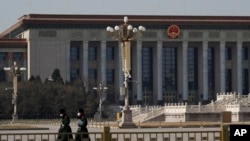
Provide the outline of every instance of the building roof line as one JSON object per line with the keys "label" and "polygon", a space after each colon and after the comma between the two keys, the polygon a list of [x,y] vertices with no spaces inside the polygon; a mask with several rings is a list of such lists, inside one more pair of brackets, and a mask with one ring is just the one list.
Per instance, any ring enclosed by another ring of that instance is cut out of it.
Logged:
{"label": "building roof line", "polygon": [[[121,24],[123,20],[123,15],[67,15],[61,14],[63,15],[55,14],[30,14],[28,15],[24,15],[18,19],[18,22],[13,25],[9,28],[0,34],[0,38],[7,37],[12,33],[18,33],[15,31],[25,30],[30,27],[34,27],[42,25],[59,25],[57,26],[64,25],[66,26],[71,25],[100,25],[100,24],[104,25]],[[207,25],[211,24],[216,25],[216,24],[221,25],[225,24],[238,25],[250,25],[250,16],[193,16],[179,16],[147,15],[127,15],[129,18],[129,22],[133,24],[142,24],[146,26],[149,25],[167,25],[171,24],[190,25]]]}

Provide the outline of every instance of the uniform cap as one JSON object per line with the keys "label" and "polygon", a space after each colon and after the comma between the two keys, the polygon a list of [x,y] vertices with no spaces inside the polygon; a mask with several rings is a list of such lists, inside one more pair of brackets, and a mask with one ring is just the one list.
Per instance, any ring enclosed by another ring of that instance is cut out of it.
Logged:
{"label": "uniform cap", "polygon": [[64,109],[60,109],[59,113],[65,113],[65,110]]}

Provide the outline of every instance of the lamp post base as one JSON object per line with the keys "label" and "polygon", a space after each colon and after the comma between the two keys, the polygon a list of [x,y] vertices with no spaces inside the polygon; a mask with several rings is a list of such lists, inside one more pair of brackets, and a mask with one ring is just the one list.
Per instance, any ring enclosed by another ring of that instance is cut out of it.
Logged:
{"label": "lamp post base", "polygon": [[124,108],[122,114],[122,119],[119,125],[119,128],[136,128],[136,125],[133,123],[132,118],[132,111],[128,108]]}
{"label": "lamp post base", "polygon": [[12,122],[10,123],[14,123],[17,122],[18,118],[18,115],[17,114],[13,114],[12,117]]}

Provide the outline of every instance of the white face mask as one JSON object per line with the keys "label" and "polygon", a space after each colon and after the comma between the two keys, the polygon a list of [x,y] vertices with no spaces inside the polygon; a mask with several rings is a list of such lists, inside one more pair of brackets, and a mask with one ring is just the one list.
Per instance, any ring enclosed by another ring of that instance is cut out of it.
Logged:
{"label": "white face mask", "polygon": [[60,114],[60,117],[63,117],[63,114]]}
{"label": "white face mask", "polygon": [[80,116],[82,114],[78,112],[77,115],[78,116]]}

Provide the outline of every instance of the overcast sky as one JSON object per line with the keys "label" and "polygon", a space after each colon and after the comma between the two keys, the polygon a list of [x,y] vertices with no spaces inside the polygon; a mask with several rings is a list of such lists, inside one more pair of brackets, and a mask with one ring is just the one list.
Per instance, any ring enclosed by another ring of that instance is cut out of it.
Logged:
{"label": "overcast sky", "polygon": [[205,15],[214,15],[221,16],[225,15],[236,16],[250,16],[250,0],[0,0],[0,33],[9,27],[17,22],[18,18],[23,15],[32,13],[35,14],[103,14],[128,15]]}

